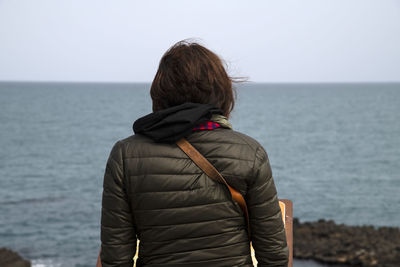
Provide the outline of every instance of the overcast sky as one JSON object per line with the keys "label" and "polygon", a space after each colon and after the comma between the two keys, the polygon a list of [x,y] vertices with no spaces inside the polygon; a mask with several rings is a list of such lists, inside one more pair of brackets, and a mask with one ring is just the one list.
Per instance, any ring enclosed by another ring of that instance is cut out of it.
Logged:
{"label": "overcast sky", "polygon": [[283,1],[251,0],[247,1],[221,0],[182,1],[174,0],[143,1],[94,0],[0,0],[0,80],[102,81],[131,82],[148,82],[152,80],[157,68],[160,57],[171,45],[180,40],[192,37],[200,39],[202,43],[228,61],[230,75],[245,76],[256,82],[339,82],[400,81],[400,0],[319,0]]}

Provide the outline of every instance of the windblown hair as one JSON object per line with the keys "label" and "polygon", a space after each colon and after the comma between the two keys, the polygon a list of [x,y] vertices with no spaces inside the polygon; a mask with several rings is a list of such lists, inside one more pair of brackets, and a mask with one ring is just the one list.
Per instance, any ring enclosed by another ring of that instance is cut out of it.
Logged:
{"label": "windblown hair", "polygon": [[236,93],[232,85],[234,79],[228,75],[224,66],[224,62],[214,53],[200,44],[187,40],[183,40],[172,46],[163,56],[160,61],[158,70],[152,83],[150,92],[153,103],[153,112],[188,102],[207,104],[212,104],[221,109],[227,118],[234,107]]}

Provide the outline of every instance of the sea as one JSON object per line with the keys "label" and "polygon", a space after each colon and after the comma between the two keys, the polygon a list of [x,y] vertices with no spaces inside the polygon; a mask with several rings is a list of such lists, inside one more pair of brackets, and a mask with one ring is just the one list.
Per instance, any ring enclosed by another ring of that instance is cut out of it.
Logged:
{"label": "sea", "polygon": [[[132,125],[136,119],[151,112],[150,83],[90,83],[0,82],[0,247],[11,248],[32,261],[34,267],[73,267],[94,266],[100,246],[100,216],[103,176],[108,155],[115,142],[133,134]],[[291,199],[294,204],[294,215],[302,222],[323,219],[351,225],[400,226],[400,83],[267,84],[255,83],[242,83],[236,85],[237,98],[235,107],[230,119],[234,129],[255,138],[262,144],[268,153],[279,197]],[[295,261],[295,266],[328,266],[309,261]]]}

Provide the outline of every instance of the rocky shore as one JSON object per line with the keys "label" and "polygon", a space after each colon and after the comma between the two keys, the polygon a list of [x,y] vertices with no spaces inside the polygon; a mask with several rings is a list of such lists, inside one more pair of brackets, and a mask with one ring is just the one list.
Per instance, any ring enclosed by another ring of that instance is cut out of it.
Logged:
{"label": "rocky shore", "polygon": [[22,258],[19,254],[13,251],[6,248],[0,248],[0,266],[3,267],[31,267],[31,262]]}
{"label": "rocky shore", "polygon": [[[337,224],[333,221],[320,220],[316,222],[307,222],[301,223],[298,219],[294,218],[293,223],[293,252],[295,258],[314,260],[328,264],[339,264],[343,266],[378,267],[400,267],[400,229],[395,227],[381,227],[377,228],[372,226],[349,226],[341,224]],[[5,248],[0,248],[0,267],[31,267],[30,261],[24,259],[17,253]]]}
{"label": "rocky shore", "polygon": [[316,222],[309,222],[301,223],[295,218],[293,222],[294,248],[294,257],[301,259],[311,259],[330,264],[339,264],[353,266],[373,266],[396,267],[400,267],[400,229],[393,227],[382,227],[376,228],[372,226],[349,226],[341,224],[336,224],[332,221],[320,220]]}

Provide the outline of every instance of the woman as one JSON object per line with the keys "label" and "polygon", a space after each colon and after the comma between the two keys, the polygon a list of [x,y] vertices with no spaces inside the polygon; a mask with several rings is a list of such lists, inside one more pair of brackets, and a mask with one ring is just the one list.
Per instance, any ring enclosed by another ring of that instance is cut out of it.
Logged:
{"label": "woman", "polygon": [[[168,266],[190,267],[205,266],[253,266],[249,246],[250,238],[255,249],[258,266],[287,266],[288,256],[285,233],[275,187],[267,155],[262,146],[252,138],[233,130],[227,119],[234,106],[234,95],[231,78],[227,74],[220,58],[208,49],[194,42],[181,41],[170,48],[163,56],[151,87],[151,95],[153,103],[153,113],[138,119],[133,126],[135,134],[116,143],[111,152],[105,170],[101,225],[101,261],[103,267],[132,267],[138,238],[140,240],[139,255],[136,265],[153,267]],[[175,143],[184,136],[219,171],[229,184],[244,196],[247,204],[251,237],[248,232],[244,214],[238,205],[232,200],[226,187],[207,176]]]}

